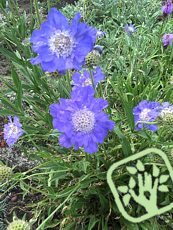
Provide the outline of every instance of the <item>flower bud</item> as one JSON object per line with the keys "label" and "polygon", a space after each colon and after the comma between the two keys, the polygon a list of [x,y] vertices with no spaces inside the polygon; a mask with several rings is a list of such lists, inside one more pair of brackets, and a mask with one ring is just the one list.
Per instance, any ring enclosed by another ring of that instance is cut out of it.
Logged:
{"label": "flower bud", "polygon": [[173,123],[173,110],[169,108],[166,108],[162,110],[160,114],[160,118],[161,118],[163,124],[168,125],[172,125]]}
{"label": "flower bud", "polygon": [[95,49],[93,50],[86,56],[86,60],[84,61],[86,61],[86,65],[87,67],[91,67],[91,68],[95,66],[99,65],[100,58],[101,54],[100,54],[99,50]]}
{"label": "flower bud", "polygon": [[12,223],[11,222],[7,228],[7,230],[31,230],[29,223],[23,220],[17,219],[18,220],[14,220]]}
{"label": "flower bud", "polygon": [[4,166],[0,166],[0,182],[3,182],[8,179],[12,172],[12,169],[10,167]]}

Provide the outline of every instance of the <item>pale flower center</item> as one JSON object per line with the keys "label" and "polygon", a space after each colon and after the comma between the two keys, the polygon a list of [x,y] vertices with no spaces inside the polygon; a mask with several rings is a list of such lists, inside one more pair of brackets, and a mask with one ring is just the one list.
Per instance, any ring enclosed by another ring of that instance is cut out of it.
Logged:
{"label": "pale flower center", "polygon": [[60,32],[62,31],[57,31],[49,40],[49,46],[50,50],[54,53],[59,57],[66,57],[70,56],[75,45],[75,43],[73,39],[69,33],[67,32],[69,31]]}
{"label": "pale flower center", "polygon": [[18,132],[18,127],[16,125],[12,124],[10,124],[10,127],[9,136],[14,135],[16,135]]}
{"label": "pale flower center", "polygon": [[78,132],[89,133],[93,130],[95,123],[95,114],[92,112],[86,109],[83,109],[79,110],[72,115],[72,123],[75,131]]}
{"label": "pale flower center", "polygon": [[160,113],[160,117],[163,119],[165,119],[173,117],[173,109],[171,108],[167,108],[163,109]]}
{"label": "pale flower center", "polygon": [[160,114],[161,118],[162,117],[166,114],[173,114],[173,109],[169,108],[166,108],[162,110]]}
{"label": "pale flower center", "polygon": [[85,80],[82,84],[83,87],[88,86],[92,86],[92,82],[91,79],[88,78],[86,79]]}
{"label": "pale flower center", "polygon": [[149,121],[150,117],[148,114],[151,110],[146,108],[140,113],[139,118],[141,121]]}
{"label": "pale flower center", "polygon": [[134,32],[134,28],[131,26],[129,26],[128,29],[129,32]]}

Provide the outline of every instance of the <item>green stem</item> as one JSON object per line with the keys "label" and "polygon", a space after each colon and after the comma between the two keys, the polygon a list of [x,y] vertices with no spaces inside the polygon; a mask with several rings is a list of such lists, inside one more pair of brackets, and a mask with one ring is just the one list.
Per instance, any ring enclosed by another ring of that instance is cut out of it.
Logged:
{"label": "green stem", "polygon": [[[28,137],[29,139],[29,141],[31,141],[36,149],[39,150],[39,148],[32,138],[30,137],[32,136],[25,131],[25,134],[27,134],[23,136],[24,138]],[[22,140],[22,137],[21,138]]]}
{"label": "green stem", "polygon": [[50,0],[47,0],[47,2],[48,12],[49,12],[51,7]]}
{"label": "green stem", "polygon": [[38,1],[36,0],[34,0],[34,5],[36,13],[38,23],[39,27],[41,24],[41,20],[39,12]]}
{"label": "green stem", "polygon": [[[46,172],[44,172],[32,174],[22,178],[22,180],[25,180],[31,178],[35,176],[45,175],[49,175],[50,173],[50,171]],[[59,170],[55,171],[51,171],[51,173],[55,173],[64,172],[64,173],[68,171],[69,170]]]}
{"label": "green stem", "polygon": [[14,0],[10,0],[8,1],[9,7],[11,12],[16,13],[19,17],[19,13],[17,1],[15,3]]}
{"label": "green stem", "polygon": [[48,222],[50,218],[51,219],[58,210],[66,203],[69,199],[79,188],[79,183],[77,186],[68,196],[63,202],[64,203],[62,203],[48,216],[41,224],[36,230],[44,230],[45,228],[44,227],[47,222],[47,220]]}
{"label": "green stem", "polygon": [[153,122],[155,121],[151,122],[147,121],[149,122],[145,121],[138,121],[136,124],[136,125],[141,124],[157,124],[157,122]]}
{"label": "green stem", "polygon": [[95,96],[98,97],[99,97],[98,92],[94,84],[94,78],[93,74],[92,69],[89,69],[91,82],[92,84],[92,86],[95,92]]}

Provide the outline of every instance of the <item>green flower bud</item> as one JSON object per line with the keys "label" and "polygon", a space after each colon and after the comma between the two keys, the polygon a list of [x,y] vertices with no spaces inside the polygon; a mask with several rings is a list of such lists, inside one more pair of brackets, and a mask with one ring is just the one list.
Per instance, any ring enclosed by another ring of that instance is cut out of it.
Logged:
{"label": "green flower bud", "polygon": [[12,172],[12,169],[10,167],[4,166],[0,166],[0,182],[2,182],[8,179]]}
{"label": "green flower bud", "polygon": [[23,220],[17,219],[18,220],[14,220],[12,223],[11,222],[7,228],[7,230],[31,230],[29,223]]}
{"label": "green flower bud", "polygon": [[97,66],[99,63],[100,58],[101,54],[96,50],[95,49],[89,53],[86,57],[85,62],[86,60],[86,66],[89,67]]}
{"label": "green flower bud", "polygon": [[166,108],[162,110],[160,116],[162,123],[166,125],[173,125],[173,113],[172,109]]}
{"label": "green flower bud", "polygon": [[60,77],[60,73],[59,75],[58,71],[56,71],[51,73],[47,72],[45,73],[47,77],[56,78]]}

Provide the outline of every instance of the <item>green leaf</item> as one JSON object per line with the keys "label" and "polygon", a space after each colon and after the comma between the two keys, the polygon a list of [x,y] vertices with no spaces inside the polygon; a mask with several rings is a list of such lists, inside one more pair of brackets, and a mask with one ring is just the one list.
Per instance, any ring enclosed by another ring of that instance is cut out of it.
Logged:
{"label": "green leaf", "polygon": [[90,216],[89,226],[88,224],[88,229],[86,230],[91,230],[95,227],[96,223],[100,220],[96,219],[96,217],[94,215],[91,217]]}
{"label": "green leaf", "polygon": [[15,115],[21,115],[19,113],[14,111],[15,110],[5,109],[1,109],[0,112],[1,117],[2,116]]}
{"label": "green leaf", "polygon": [[17,92],[17,90],[12,84],[5,80],[3,76],[0,75],[0,80],[10,89],[15,92]]}
{"label": "green leaf", "polygon": [[15,54],[15,53],[10,51],[6,49],[1,47],[0,49],[0,53],[1,53],[7,58],[10,60],[22,65],[23,63],[23,61],[18,58]]}
{"label": "green leaf", "polygon": [[159,181],[160,184],[164,183],[168,180],[169,176],[170,175],[161,175]]}
{"label": "green leaf", "polygon": [[9,109],[11,109],[15,112],[17,112],[17,109],[15,105],[14,106],[14,102],[13,104],[5,95],[2,95],[4,94],[0,92],[0,98],[1,102],[4,106],[5,107]]}
{"label": "green leaf", "polygon": [[74,190],[75,192],[76,185],[74,185],[70,187],[67,187],[58,193],[57,197],[60,198],[64,198],[69,196],[69,194],[73,192]]}
{"label": "green leaf", "polygon": [[155,165],[153,165],[153,175],[154,177],[158,177],[160,173],[160,169]]}
{"label": "green leaf", "polygon": [[4,166],[4,164],[1,160],[0,162],[0,166]]}
{"label": "green leaf", "polygon": [[127,195],[123,196],[123,201],[125,206],[127,206],[129,204],[131,196],[129,195],[131,194],[125,194]]}
{"label": "green leaf", "polygon": [[87,170],[90,165],[90,162],[89,162],[84,159],[83,160],[75,162],[74,163],[72,167],[73,167],[73,170],[77,170],[78,172],[83,171],[85,173],[87,173]]}
{"label": "green leaf", "polygon": [[165,185],[160,185],[158,188],[159,191],[164,192],[168,192],[169,190],[167,186]]}
{"label": "green leaf", "polygon": [[128,186],[120,186],[119,185],[118,190],[123,193],[127,193],[128,191]]}
{"label": "green leaf", "polygon": [[13,69],[12,71],[12,75],[13,81],[15,85],[17,90],[16,97],[16,104],[21,111],[22,109],[22,87],[21,82],[17,74]]}
{"label": "green leaf", "polygon": [[136,182],[132,176],[129,181],[129,186],[132,190],[135,186],[136,184]]}
{"label": "green leaf", "polygon": [[137,169],[135,167],[127,166],[126,168],[129,173],[133,175],[137,173]]}
{"label": "green leaf", "polygon": [[114,129],[115,132],[119,138],[121,142],[123,152],[125,157],[131,156],[132,154],[132,152],[130,142],[128,139],[122,132],[118,126],[117,125]]}
{"label": "green leaf", "polygon": [[140,160],[138,160],[136,166],[138,170],[142,172],[143,170],[144,172],[145,168],[143,164]]}

